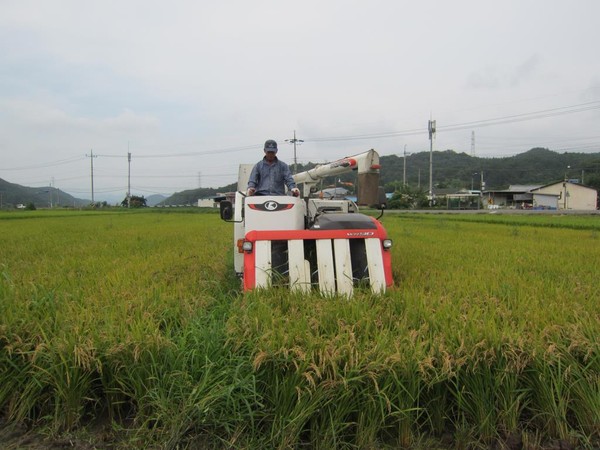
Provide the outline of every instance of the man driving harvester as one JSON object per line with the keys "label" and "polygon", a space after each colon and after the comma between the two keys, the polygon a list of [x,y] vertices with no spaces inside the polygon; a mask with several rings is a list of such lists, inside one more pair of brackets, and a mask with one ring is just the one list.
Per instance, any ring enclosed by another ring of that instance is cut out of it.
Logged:
{"label": "man driving harvester", "polygon": [[278,150],[276,141],[272,140],[266,140],[264,147],[264,152],[265,156],[253,168],[250,175],[247,188],[247,196],[260,195],[285,195],[285,185],[296,198],[301,194],[295,183],[288,165],[284,162],[278,159],[276,155]]}

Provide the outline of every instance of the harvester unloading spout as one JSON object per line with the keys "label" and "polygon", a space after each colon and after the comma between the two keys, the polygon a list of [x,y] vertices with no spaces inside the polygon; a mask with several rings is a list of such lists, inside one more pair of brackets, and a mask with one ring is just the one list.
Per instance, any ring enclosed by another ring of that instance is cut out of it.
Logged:
{"label": "harvester unloading spout", "polygon": [[[358,285],[368,285],[373,292],[381,293],[392,284],[391,257],[390,251],[392,243],[380,222],[372,217],[359,213],[357,204],[350,200],[324,199],[316,195],[316,185],[325,178],[356,170],[358,175],[358,204],[363,205],[380,204],[379,193],[379,157],[375,149],[318,166],[310,170],[294,175],[295,183],[302,186],[303,198],[288,196],[248,196],[237,190],[234,209],[229,202],[221,202],[221,217],[234,223],[234,259],[235,271],[243,280],[244,291],[275,285],[288,285],[290,289],[307,292],[315,288],[326,294],[352,295],[354,287]],[[246,187],[252,165],[241,165],[238,180],[238,190]]]}
{"label": "harvester unloading spout", "polygon": [[380,165],[379,162],[379,156],[375,150],[372,149],[368,151],[354,156],[348,157],[329,163],[317,166],[310,170],[294,175],[294,179],[297,184],[303,184],[303,195],[308,198],[314,191],[317,183],[326,177],[333,176],[351,171],[357,171],[358,177],[358,184],[357,203],[361,206],[368,206],[380,203],[378,198]]}

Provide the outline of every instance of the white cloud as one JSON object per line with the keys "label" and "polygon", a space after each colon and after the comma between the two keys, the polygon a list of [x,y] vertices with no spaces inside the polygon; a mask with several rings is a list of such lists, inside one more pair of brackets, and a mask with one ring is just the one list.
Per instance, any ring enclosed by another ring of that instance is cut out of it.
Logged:
{"label": "white cloud", "polygon": [[498,64],[485,66],[470,74],[467,79],[467,87],[478,89],[498,89],[515,88],[532,79],[536,79],[536,73],[540,68],[541,63],[539,55],[535,54],[522,61],[516,63],[516,65],[509,67]]}

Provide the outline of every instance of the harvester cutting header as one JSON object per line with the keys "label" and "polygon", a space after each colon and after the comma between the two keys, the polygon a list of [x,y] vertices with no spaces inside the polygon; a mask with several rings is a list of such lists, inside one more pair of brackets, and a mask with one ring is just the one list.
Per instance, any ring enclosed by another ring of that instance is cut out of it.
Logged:
{"label": "harvester cutting header", "polygon": [[[287,179],[288,193],[295,195],[251,195],[256,192],[255,183],[249,182],[250,176],[256,178],[256,167],[251,164],[240,164],[235,205],[228,201],[221,202],[221,219],[234,222],[234,264],[236,273],[242,278],[244,290],[277,285],[287,285],[293,290],[308,292],[315,288],[327,295],[336,294],[351,296],[355,286],[369,286],[374,293],[381,293],[392,284],[391,256],[390,251],[392,243],[380,222],[376,219],[358,212],[358,205],[382,206],[379,196],[379,155],[373,149],[363,153],[318,166],[310,170],[293,175],[293,180]],[[327,177],[335,176],[357,170],[358,178],[357,202],[346,199],[326,199],[317,193],[317,184]],[[302,187],[302,197],[295,184]],[[266,141],[265,156],[269,143],[275,141]],[[241,192],[248,185],[248,192]]]}

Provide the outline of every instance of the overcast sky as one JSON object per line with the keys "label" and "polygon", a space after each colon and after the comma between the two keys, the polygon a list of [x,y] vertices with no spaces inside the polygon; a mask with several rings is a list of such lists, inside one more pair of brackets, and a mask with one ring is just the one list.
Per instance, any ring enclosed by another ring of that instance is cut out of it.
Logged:
{"label": "overcast sky", "polygon": [[428,120],[435,119],[438,127],[433,150],[451,149],[482,157],[511,156],[539,146],[562,152],[600,152],[600,26],[600,0],[479,0],[425,1],[381,0],[226,1],[0,0],[0,179],[28,186],[54,186],[81,198],[90,198],[91,154],[98,155],[94,161],[95,200],[125,195],[127,188],[127,152],[131,152],[131,190],[133,195],[165,194],[200,187],[220,187],[236,181],[238,164],[259,161],[265,139],[278,140],[280,159],[293,164],[293,146],[284,142],[294,134],[305,142],[297,148],[297,162],[326,162],[374,148],[382,155],[429,151]]}

